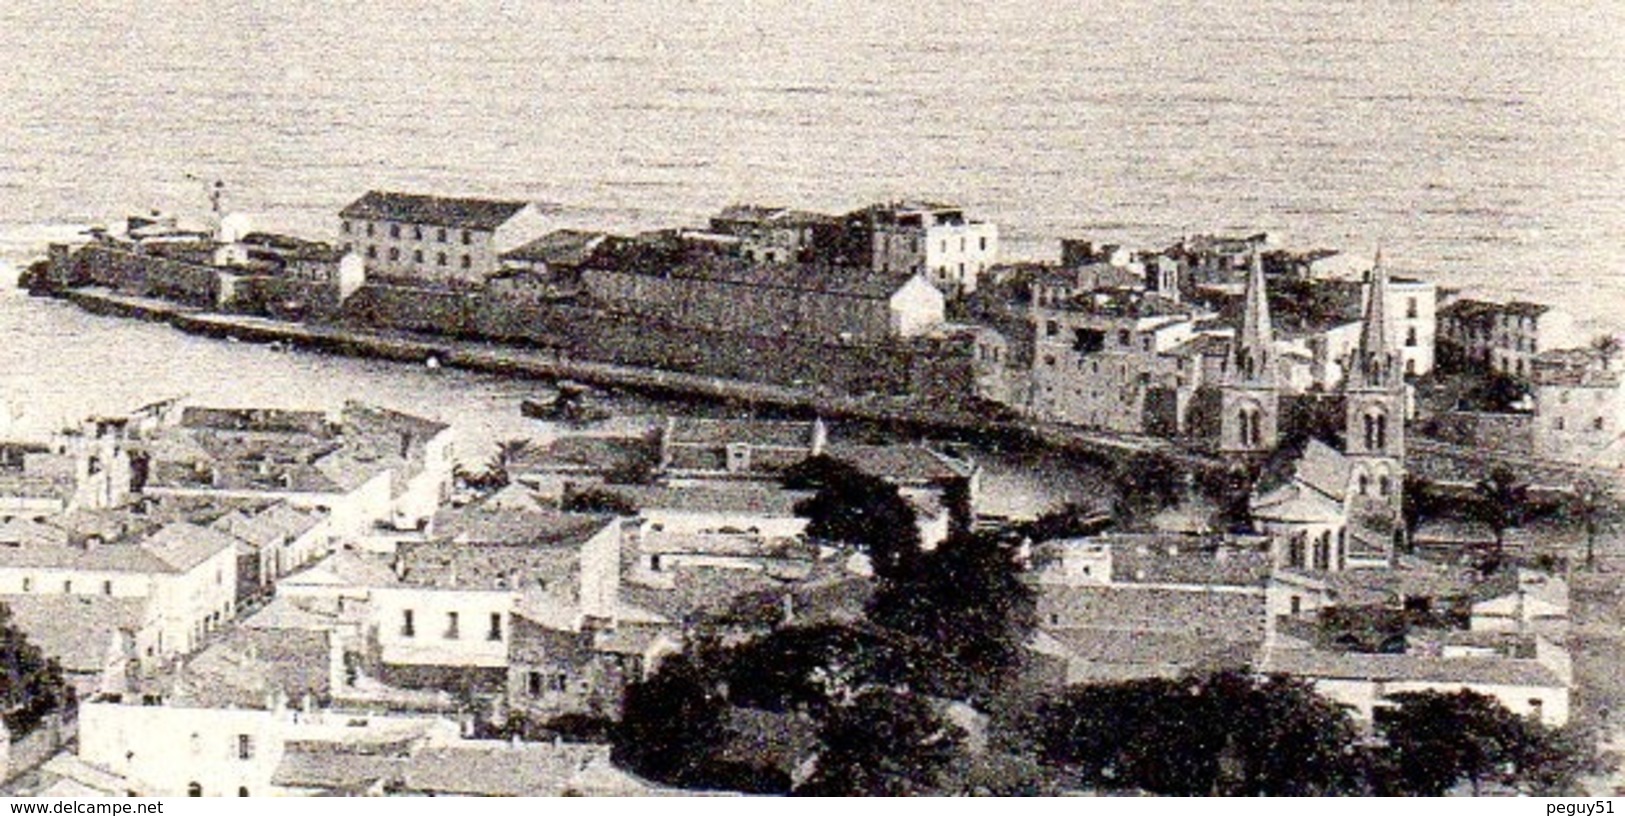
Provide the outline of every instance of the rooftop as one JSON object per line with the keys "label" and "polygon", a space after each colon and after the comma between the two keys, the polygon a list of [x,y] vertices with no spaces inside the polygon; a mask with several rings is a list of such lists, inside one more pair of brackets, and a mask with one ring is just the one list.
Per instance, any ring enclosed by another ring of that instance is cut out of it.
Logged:
{"label": "rooftop", "polygon": [[333,652],[328,631],[240,627],[229,630],[219,639],[186,661],[184,669],[163,679],[167,681],[166,698],[179,704],[212,708],[260,708],[279,700],[291,705],[299,705],[307,696],[318,701],[329,697]]}
{"label": "rooftop", "polygon": [[548,233],[501,254],[501,259],[506,260],[541,263],[551,266],[578,266],[586,263],[592,256],[594,250],[606,237],[605,233],[563,229]]}
{"label": "rooftop", "polygon": [[394,192],[370,191],[340,211],[341,218],[407,223],[484,230],[493,230],[505,223],[526,206],[526,202],[465,198],[451,198]]}
{"label": "rooftop", "polygon": [[915,276],[876,273],[864,269],[803,264],[758,264],[748,260],[722,257],[706,257],[682,261],[674,265],[658,264],[652,269],[636,263],[611,262],[603,267],[631,274],[641,274],[676,279],[696,280],[757,289],[775,289],[874,300],[888,300]]}
{"label": "rooftop", "polygon": [[1261,662],[1260,671],[1306,677],[1394,682],[1482,684],[1530,687],[1561,687],[1566,684],[1550,669],[1536,661],[1494,657],[1461,657],[1449,658],[1409,654],[1385,654],[1276,649]]}
{"label": "rooftop", "polygon": [[133,633],[140,630],[148,619],[148,599],[131,598],[96,595],[21,595],[7,596],[2,603],[10,612],[10,621],[49,657],[55,658],[67,672],[98,673],[107,667],[113,635],[120,632]]}

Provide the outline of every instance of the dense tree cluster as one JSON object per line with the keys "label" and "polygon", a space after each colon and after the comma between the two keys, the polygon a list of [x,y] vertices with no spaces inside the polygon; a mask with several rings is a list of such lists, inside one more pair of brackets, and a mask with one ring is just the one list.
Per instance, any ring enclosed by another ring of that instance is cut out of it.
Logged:
{"label": "dense tree cluster", "polygon": [[39,647],[30,641],[25,634],[13,624],[10,609],[0,603],[0,704],[7,729],[14,735],[30,731],[48,715],[62,708],[68,701],[68,691],[61,668],[54,658],[47,658]]}

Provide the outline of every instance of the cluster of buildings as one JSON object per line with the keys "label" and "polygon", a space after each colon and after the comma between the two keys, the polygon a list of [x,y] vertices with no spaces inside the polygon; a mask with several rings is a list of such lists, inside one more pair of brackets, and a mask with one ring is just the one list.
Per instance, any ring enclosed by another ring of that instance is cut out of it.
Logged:
{"label": "cluster of buildings", "polygon": [[[787,472],[814,456],[835,456],[895,485],[918,513],[922,539],[932,547],[975,515],[981,472],[974,463],[927,445],[833,441],[824,422],[658,418],[533,443],[512,457],[506,488],[472,493],[454,478],[450,429],[442,423],[354,402],[334,411],[212,408],[167,401],[95,421],[52,439],[0,446],[0,597],[12,624],[61,664],[73,690],[77,747],[43,765],[42,781],[55,793],[168,795],[473,794],[647,793],[650,786],[612,767],[605,745],[497,740],[497,734],[531,734],[561,717],[614,720],[627,685],[644,679],[702,623],[745,637],[791,621],[856,620],[869,591],[867,561],[810,538],[795,505],[812,494],[784,486]],[[465,778],[444,770],[447,762],[481,765]]]}

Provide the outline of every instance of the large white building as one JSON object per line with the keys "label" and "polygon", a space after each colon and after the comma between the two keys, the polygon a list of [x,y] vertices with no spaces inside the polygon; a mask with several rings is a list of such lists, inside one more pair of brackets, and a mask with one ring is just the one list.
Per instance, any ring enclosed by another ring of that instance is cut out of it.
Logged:
{"label": "large white building", "polygon": [[895,202],[871,207],[867,212],[871,234],[871,267],[876,272],[923,274],[949,297],[968,295],[977,289],[979,278],[997,260],[999,233],[995,224],[967,219],[961,207],[922,202]]}
{"label": "large white building", "polygon": [[371,191],[342,209],[339,215],[339,240],[344,249],[360,253],[369,277],[407,281],[477,285],[500,267],[500,256],[542,233],[545,219],[537,207],[527,202],[443,197],[392,192]]}
{"label": "large white building", "polygon": [[154,636],[137,659],[149,660],[191,652],[203,642],[207,634],[228,625],[234,616],[237,578],[236,543],[231,536],[180,520],[152,530],[70,530],[31,521],[16,520],[0,527],[0,601],[15,596],[50,595],[148,599],[145,623],[150,623]]}

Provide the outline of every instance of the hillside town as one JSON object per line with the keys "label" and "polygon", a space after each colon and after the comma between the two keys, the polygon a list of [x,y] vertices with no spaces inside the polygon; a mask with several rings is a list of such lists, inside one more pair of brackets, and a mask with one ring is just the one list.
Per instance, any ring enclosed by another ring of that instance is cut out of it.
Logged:
{"label": "hillside town", "polygon": [[[1057,261],[1001,260],[999,227],[954,204],[894,200],[835,215],[747,203],[722,208],[704,224],[626,235],[563,226],[532,202],[368,191],[335,213],[332,236],[266,233],[218,206],[198,225],[150,213],[54,246],[24,277],[30,293],[214,337],[532,379],[549,398],[513,404],[536,428],[491,450],[458,449],[456,416],[420,416],[372,403],[230,406],[184,399],[111,406],[45,436],[0,429],[0,630],[8,655],[1,768],[14,795],[117,796],[864,794],[1613,795],[1619,793],[1625,653],[1625,348],[1549,305],[1472,299],[1386,257],[1283,247],[1270,235],[1188,235],[1142,250],[1083,236],[1059,241]],[[1095,500],[1013,517],[985,501],[983,451],[1042,449],[1066,458],[1107,486]],[[620,390],[658,396],[630,414],[602,397]]]}

